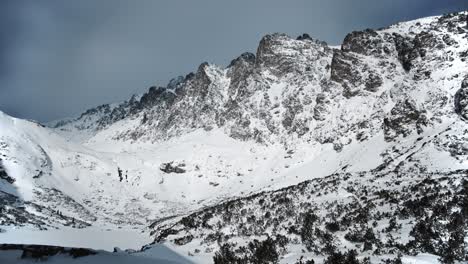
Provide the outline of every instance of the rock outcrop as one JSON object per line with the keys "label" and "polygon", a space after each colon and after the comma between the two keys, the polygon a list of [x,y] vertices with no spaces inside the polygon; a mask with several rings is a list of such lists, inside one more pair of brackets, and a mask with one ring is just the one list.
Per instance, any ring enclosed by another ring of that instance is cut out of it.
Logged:
{"label": "rock outcrop", "polygon": [[454,100],[455,104],[455,109],[456,113],[466,120],[468,120],[468,76],[463,79],[461,86],[461,88],[456,92]]}

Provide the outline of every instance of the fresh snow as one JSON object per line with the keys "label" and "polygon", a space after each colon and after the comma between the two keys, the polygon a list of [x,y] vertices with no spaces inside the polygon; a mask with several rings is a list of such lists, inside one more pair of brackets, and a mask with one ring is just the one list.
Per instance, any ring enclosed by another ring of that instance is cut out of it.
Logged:
{"label": "fresh snow", "polygon": [[[12,185],[0,179],[0,191],[19,197],[22,201],[33,203],[18,206],[39,217],[49,218],[38,206],[63,213],[66,217],[84,221],[92,226],[80,229],[72,228],[50,219],[41,231],[33,223],[15,227],[1,226],[0,243],[46,244],[73,247],[84,247],[111,251],[114,247],[137,249],[153,241],[148,226],[156,221],[173,220],[221,202],[265,191],[275,190],[338,172],[356,173],[369,171],[388,161],[391,169],[413,156],[425,170],[440,172],[467,168],[468,161],[456,159],[443,147],[445,138],[466,133],[466,126],[453,111],[453,96],[459,88],[463,73],[468,71],[466,63],[456,56],[449,64],[442,64],[437,60],[430,61],[431,79],[421,81],[418,86],[398,67],[391,75],[380,72],[384,80],[378,91],[345,99],[335,91],[321,90],[321,82],[330,76],[324,70],[331,61],[332,51],[327,51],[321,58],[316,50],[304,50],[304,43],[280,35],[282,46],[274,50],[275,54],[296,59],[299,65],[312,65],[313,74],[305,82],[289,73],[285,76],[278,76],[265,69],[258,73],[269,86],[265,91],[250,83],[249,88],[255,89],[247,105],[252,107],[252,115],[262,111],[265,96],[272,105],[268,110],[272,120],[280,124],[288,109],[282,102],[287,98],[303,98],[305,94],[314,96],[302,106],[307,109],[294,118],[304,121],[311,132],[303,137],[294,136],[278,128],[280,136],[268,138],[269,142],[262,144],[251,138],[241,140],[231,137],[227,127],[220,127],[187,129],[182,134],[162,139],[147,140],[155,132],[149,128],[141,139],[131,140],[120,136],[143,127],[139,116],[130,116],[102,127],[96,123],[106,115],[106,110],[52,124],[53,128],[30,121],[14,118],[0,112],[0,152],[1,164],[9,175],[16,180]],[[390,142],[385,140],[380,121],[404,96],[414,99],[417,108],[427,110],[427,117],[436,120],[419,134],[413,133]],[[75,263],[129,263],[134,256],[142,263],[153,261],[162,254],[169,254],[168,262],[182,263],[187,260],[178,255],[185,256],[196,247],[195,242],[179,247],[168,242],[130,256],[125,253],[105,253],[68,262]],[[230,80],[228,70],[209,64],[204,70],[210,81],[211,100],[228,101]],[[377,34],[419,32],[427,28],[437,18],[432,17],[398,24],[382,30]],[[434,57],[441,58],[448,51],[456,55],[466,49],[466,37],[455,35],[455,39],[460,45],[432,52]],[[312,118],[318,93],[326,95],[326,119],[319,121]],[[414,257],[405,256],[402,263],[437,263],[436,256],[420,254]],[[356,140],[356,126],[370,119],[365,141]],[[370,56],[356,55],[367,66],[379,71],[380,60]],[[213,252],[203,252],[187,258],[196,263],[211,262]],[[171,162],[182,167],[185,173],[166,173],[160,170],[162,164]],[[299,256],[294,248],[281,262],[293,263]],[[6,262],[15,260],[18,251],[0,255]],[[446,105],[440,107],[432,103],[449,94]],[[252,116],[250,126],[262,128],[265,124]],[[61,263],[63,255],[50,258],[51,263]],[[110,112],[128,102],[108,105]],[[344,199],[350,194],[342,189],[339,196]],[[385,62],[399,64],[395,57]],[[319,199],[333,199],[338,197],[324,196]],[[321,52],[328,47],[316,46]],[[442,116],[438,116],[440,108],[444,111]],[[168,91],[177,94],[172,86]],[[122,170],[121,181],[117,171]]]}

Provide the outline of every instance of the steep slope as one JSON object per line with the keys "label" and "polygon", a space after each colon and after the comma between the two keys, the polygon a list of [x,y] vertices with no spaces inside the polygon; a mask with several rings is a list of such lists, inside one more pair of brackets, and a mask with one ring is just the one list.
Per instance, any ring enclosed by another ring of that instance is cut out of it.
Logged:
{"label": "steep slope", "polygon": [[[3,212],[0,218],[2,225],[12,224],[16,225],[31,224],[39,228],[55,227],[57,224],[81,228],[88,226],[96,219],[92,213],[80,203],[76,202],[76,198],[83,194],[79,184],[75,183],[73,179],[74,175],[69,173],[63,163],[79,153],[86,155],[86,150],[80,146],[68,142],[40,124],[9,117],[0,112],[0,140],[3,171],[8,178],[0,183],[0,190],[2,197],[1,211]],[[66,215],[61,214],[66,211]]]}

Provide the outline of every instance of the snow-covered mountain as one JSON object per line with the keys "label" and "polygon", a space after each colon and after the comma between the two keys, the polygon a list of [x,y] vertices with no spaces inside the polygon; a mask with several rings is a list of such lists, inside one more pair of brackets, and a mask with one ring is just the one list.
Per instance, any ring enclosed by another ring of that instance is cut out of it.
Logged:
{"label": "snow-covered mountain", "polygon": [[12,226],[37,229],[102,227],[143,230],[154,239],[197,263],[263,263],[261,259],[289,263],[308,263],[312,258],[317,263],[351,263],[355,252],[361,262],[379,263],[403,254],[403,261],[442,259],[446,262],[467,260],[468,202],[467,180],[468,164],[467,126],[468,112],[468,14],[463,12],[400,23],[383,29],[354,32],[347,35],[340,48],[334,48],[305,34],[295,39],[280,33],[263,37],[255,54],[243,53],[225,68],[206,63],[201,64],[195,73],[173,79],[166,87],[151,87],[148,92],[121,103],[96,107],[76,118],[54,122],[46,126],[0,114],[0,225],[10,233]]}

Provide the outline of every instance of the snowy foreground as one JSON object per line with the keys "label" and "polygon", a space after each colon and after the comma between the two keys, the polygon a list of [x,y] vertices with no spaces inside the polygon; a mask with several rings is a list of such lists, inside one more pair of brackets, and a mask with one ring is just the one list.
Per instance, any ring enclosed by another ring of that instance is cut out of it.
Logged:
{"label": "snowy foreground", "polygon": [[[103,264],[107,263],[124,264],[146,263],[171,264],[207,263],[211,262],[211,258],[207,257],[194,260],[184,256],[183,252],[177,252],[163,245],[158,245],[150,247],[146,247],[144,251],[140,252],[136,245],[144,245],[148,243],[148,238],[133,231],[113,230],[101,230],[93,228],[80,230],[65,228],[61,230],[42,231],[22,229],[15,231],[9,229],[9,232],[0,234],[1,241],[5,244],[53,245],[73,248],[89,248],[97,250],[95,255],[74,258],[66,254],[59,254],[41,258],[41,263],[52,263]],[[23,250],[5,250],[0,252],[0,263],[4,264],[25,263],[37,263],[38,259],[22,258]],[[436,256],[428,254],[421,254],[417,256],[407,256],[402,258],[402,263],[407,264],[422,264],[439,263]],[[284,257],[281,263],[293,263],[298,259],[293,255]],[[120,249],[134,249],[124,251]],[[386,255],[381,258],[385,259]]]}
{"label": "snowy foreground", "polygon": [[148,235],[137,229],[130,230],[116,229],[105,229],[94,227],[90,227],[82,229],[64,227],[59,229],[54,229],[42,231],[36,229],[26,228],[15,228],[13,229],[7,228],[6,232],[0,233],[1,243],[8,244],[22,244],[45,245],[50,245],[68,247],[72,247],[89,248],[99,250],[112,251],[116,247],[123,249],[129,249],[138,250],[145,245],[151,243],[152,239]]}
{"label": "snowy foreground", "polygon": [[[150,264],[158,263],[165,264],[187,264],[192,262],[181,256],[164,246],[160,245],[153,248],[147,252],[141,253],[129,254],[125,252],[118,252],[112,253],[104,251],[97,251],[95,255],[74,258],[65,254],[58,254],[50,257],[44,258],[39,262],[54,263],[60,264],[63,263],[92,264],[105,264],[109,263],[124,264],[136,264],[134,263]],[[21,258],[22,254],[22,250],[5,250],[0,255],[0,263],[4,264],[23,263],[37,263],[38,259],[27,259]]]}
{"label": "snowy foreground", "polygon": [[[152,249],[151,251],[144,254],[135,254],[100,252],[96,255],[77,258],[73,258],[69,256],[63,256],[59,255],[52,257],[50,257],[44,262],[49,263],[54,263],[58,264],[65,263],[88,264],[105,264],[109,263],[116,264],[133,264],[137,263],[146,264],[185,264],[194,263],[180,256],[164,246],[159,246]],[[21,251],[17,250],[3,252],[0,256],[0,261],[5,264],[22,263],[37,263],[37,260],[25,260],[20,258],[22,253]],[[430,264],[439,263],[436,256],[428,254],[423,254],[413,257],[402,257],[402,264]],[[289,263],[296,261],[291,259]]]}
{"label": "snowy foreground", "polygon": [[[41,258],[48,263],[316,263],[336,264],[347,263],[462,263],[468,261],[468,46],[467,13],[462,13],[426,18],[397,24],[384,29],[354,32],[347,35],[340,49],[303,35],[295,39],[282,34],[267,35],[261,40],[256,54],[244,53],[225,68],[203,62],[195,73],[173,79],[166,87],[151,87],[148,92],[121,103],[97,106],[78,117],[45,125],[12,117],[0,112],[0,244],[67,246],[73,249],[42,248],[60,253]],[[29,251],[37,248],[6,246],[0,252],[0,263],[31,263],[37,261]],[[75,252],[86,254],[76,258],[71,257]],[[73,248],[87,248],[99,251],[79,250]]]}

